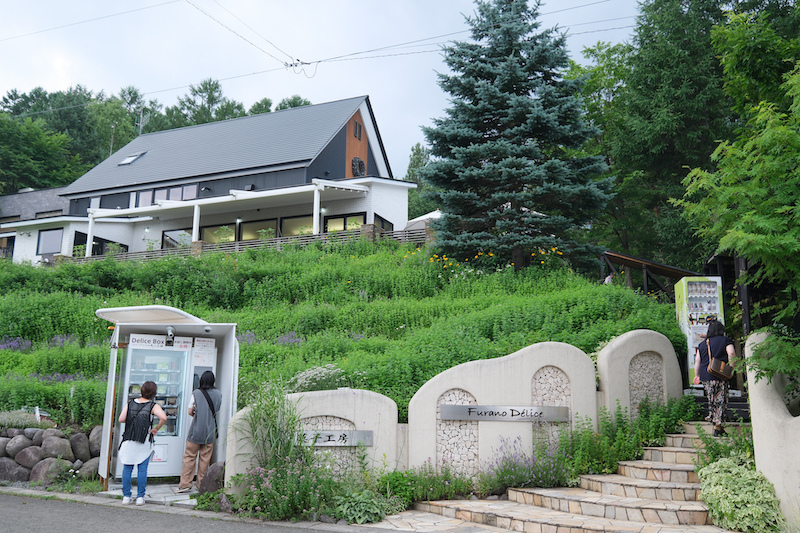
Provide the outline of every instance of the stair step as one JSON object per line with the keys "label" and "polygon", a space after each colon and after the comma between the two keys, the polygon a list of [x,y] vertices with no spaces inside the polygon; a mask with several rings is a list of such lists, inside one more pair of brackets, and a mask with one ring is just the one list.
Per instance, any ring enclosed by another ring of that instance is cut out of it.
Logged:
{"label": "stair step", "polygon": [[704,503],[693,501],[678,501],[632,498],[599,493],[581,488],[557,488],[553,489],[533,488],[524,489],[508,489],[508,496],[510,501],[543,507],[567,513],[613,519],[673,525],[705,525],[709,523],[708,508]]}
{"label": "stair step", "polygon": [[[688,437],[689,436],[697,436],[697,426],[701,427],[707,435],[713,435],[713,426],[711,423],[704,421],[693,421],[691,422],[684,422],[684,429]],[[748,422],[743,423],[733,422],[728,422],[724,425],[726,432],[730,433],[732,431],[740,431],[745,428],[750,428],[752,425]]]}
{"label": "stair step", "polygon": [[726,530],[710,525],[684,525],[674,526],[652,523],[620,520],[587,516],[531,506],[511,501],[485,500],[451,500],[443,501],[418,502],[414,504],[415,509],[422,511],[512,531],[531,533],[557,533],[561,532],[578,533],[678,533],[682,532],[693,533],[720,533]]}
{"label": "stair step", "polygon": [[682,501],[698,501],[701,493],[701,483],[684,483],[666,482],[643,479],[637,479],[616,474],[609,475],[580,475],[580,486],[585,489],[600,493],[633,498],[637,498]]}
{"label": "stair step", "polygon": [[690,449],[679,447],[663,447],[643,447],[643,459],[647,461],[683,464],[694,464],[698,454],[694,449]]}
{"label": "stair step", "polygon": [[667,434],[665,441],[665,447],[674,447],[690,449],[702,449],[704,445],[701,439],[697,436],[696,432],[691,434]]}
{"label": "stair step", "polygon": [[656,481],[682,483],[698,483],[699,479],[696,474],[694,465],[638,460],[640,461],[622,461],[618,463],[618,469],[617,473],[621,475],[638,479],[644,479]]}

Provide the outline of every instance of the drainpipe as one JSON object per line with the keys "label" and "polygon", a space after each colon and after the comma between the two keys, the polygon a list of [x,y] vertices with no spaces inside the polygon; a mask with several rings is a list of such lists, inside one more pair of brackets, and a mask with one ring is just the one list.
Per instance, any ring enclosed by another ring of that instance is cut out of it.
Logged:
{"label": "drainpipe", "polygon": [[95,219],[93,213],[89,213],[88,218],[87,238],[87,242],[85,252],[85,257],[91,257],[92,253],[94,232]]}
{"label": "drainpipe", "polygon": [[199,234],[200,212],[200,207],[197,203],[193,207],[193,212],[192,235],[192,242],[197,242],[199,239]]}

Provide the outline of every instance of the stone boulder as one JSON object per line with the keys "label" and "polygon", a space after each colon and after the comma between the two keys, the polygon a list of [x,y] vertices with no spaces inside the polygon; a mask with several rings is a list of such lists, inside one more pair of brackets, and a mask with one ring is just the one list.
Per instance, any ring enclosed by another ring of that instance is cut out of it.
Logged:
{"label": "stone boulder", "polygon": [[25,467],[31,469],[39,462],[46,457],[42,448],[38,446],[30,446],[20,451],[14,458],[16,462]]}
{"label": "stone boulder", "polygon": [[0,457],[8,457],[6,450],[7,443],[12,439],[8,437],[0,437]]}
{"label": "stone boulder", "polygon": [[19,435],[24,435],[24,429],[16,428],[8,428],[7,431],[7,436],[11,438],[15,437]]}
{"label": "stone boulder", "polygon": [[78,475],[83,479],[89,480],[90,479],[94,479],[98,477],[99,465],[100,460],[99,457],[94,457],[85,462],[78,471]]}
{"label": "stone boulder", "polygon": [[89,460],[92,456],[90,450],[88,436],[84,433],[75,433],[69,440],[74,456],[78,459],[84,462]]}
{"label": "stone boulder", "polygon": [[95,426],[91,431],[89,435],[89,444],[90,452],[92,457],[99,457],[101,453],[102,439],[102,426]]}
{"label": "stone boulder", "polygon": [[200,494],[211,492],[215,492],[221,489],[224,485],[224,462],[218,462],[211,464],[208,470],[202,481],[197,487]]}
{"label": "stone boulder", "polygon": [[42,444],[42,448],[46,457],[55,458],[60,458],[67,461],[71,464],[76,459],[69,441],[65,438],[61,438],[56,436],[50,436],[45,438]]}
{"label": "stone boulder", "polygon": [[33,437],[31,437],[33,442],[35,446],[41,446],[44,436],[44,430],[39,429],[39,431],[35,433]]}
{"label": "stone boulder", "polygon": [[22,434],[18,434],[12,438],[6,445],[6,453],[10,458],[14,459],[19,452],[28,447],[33,446],[33,442]]}
{"label": "stone boulder", "polygon": [[30,470],[19,464],[14,460],[8,457],[0,457],[0,480],[12,482],[24,482],[29,480]]}
{"label": "stone boulder", "polygon": [[69,470],[72,466],[72,462],[52,457],[48,457],[36,464],[30,472],[30,482],[40,484],[45,487],[53,484],[56,479],[64,472]]}
{"label": "stone boulder", "polygon": [[36,434],[39,432],[43,431],[42,429],[38,428],[26,428],[22,431],[24,431],[24,435],[33,441]]}
{"label": "stone boulder", "polygon": [[66,437],[66,436],[61,430],[54,428],[51,428],[44,430],[43,437],[42,435],[43,440],[48,438],[49,437],[67,438]]}

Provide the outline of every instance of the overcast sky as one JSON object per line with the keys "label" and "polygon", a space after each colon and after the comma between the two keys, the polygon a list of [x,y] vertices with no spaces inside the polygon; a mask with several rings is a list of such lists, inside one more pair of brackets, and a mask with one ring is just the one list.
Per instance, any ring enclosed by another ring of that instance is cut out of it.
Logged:
{"label": "overcast sky", "polygon": [[[123,86],[133,85],[166,106],[175,104],[177,97],[186,94],[189,86],[207,78],[219,79],[226,97],[242,102],[247,107],[267,96],[275,103],[296,93],[316,104],[362,95],[369,95],[395,178],[403,178],[412,145],[425,140],[419,127],[442,115],[449,102],[437,83],[436,72],[446,72],[440,49],[448,40],[468,40],[469,34],[463,16],[475,13],[472,0],[213,0],[128,0],[122,3],[105,0],[0,0],[0,97],[13,88],[25,93],[39,86],[52,93],[79,84],[96,93],[116,94]],[[552,0],[542,5],[540,20],[544,29],[557,26],[568,33],[568,49],[574,60],[586,64],[579,51],[601,40],[616,43],[630,40],[638,11],[637,0]]]}

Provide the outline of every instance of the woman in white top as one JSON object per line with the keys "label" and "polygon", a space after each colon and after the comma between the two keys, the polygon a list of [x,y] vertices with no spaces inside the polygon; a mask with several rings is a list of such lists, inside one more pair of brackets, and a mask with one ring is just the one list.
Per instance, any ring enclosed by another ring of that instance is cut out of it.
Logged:
{"label": "woman in white top", "polygon": [[[150,380],[141,385],[141,397],[132,400],[123,408],[118,421],[126,424],[118,456],[123,465],[122,483],[123,487],[123,504],[131,503],[132,490],[131,483],[133,467],[137,464],[137,494],[136,505],[143,505],[145,501],[147,470],[149,461],[153,452],[153,437],[166,422],[167,418],[165,413],[161,407],[153,401],[157,391],[157,385]],[[159,421],[156,427],[152,428],[152,416],[158,417]]]}

